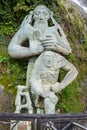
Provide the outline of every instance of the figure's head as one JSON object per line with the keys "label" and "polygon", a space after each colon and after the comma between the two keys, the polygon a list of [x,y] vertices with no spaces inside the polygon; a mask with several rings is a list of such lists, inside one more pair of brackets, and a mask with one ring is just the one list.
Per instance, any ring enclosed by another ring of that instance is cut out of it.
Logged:
{"label": "figure's head", "polygon": [[42,58],[44,63],[46,67],[50,67],[53,66],[54,62],[55,53],[51,51],[45,51],[43,54],[43,58]]}
{"label": "figure's head", "polygon": [[51,17],[50,16],[52,13],[47,7],[43,5],[41,5],[37,6],[34,10],[33,15],[33,19],[38,22],[41,23],[45,23],[43,22],[49,21],[47,20]]}

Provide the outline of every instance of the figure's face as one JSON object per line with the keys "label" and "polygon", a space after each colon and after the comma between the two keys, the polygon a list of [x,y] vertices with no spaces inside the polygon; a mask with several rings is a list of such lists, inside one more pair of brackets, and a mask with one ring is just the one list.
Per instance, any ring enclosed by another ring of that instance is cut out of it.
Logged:
{"label": "figure's face", "polygon": [[54,57],[53,53],[49,52],[51,51],[46,51],[43,55],[43,59],[45,66],[49,67],[53,66],[54,61]]}
{"label": "figure's face", "polygon": [[41,6],[37,8],[36,8],[34,12],[34,17],[35,21],[37,21],[39,23],[44,23],[48,21],[49,17],[49,13],[45,6]]}

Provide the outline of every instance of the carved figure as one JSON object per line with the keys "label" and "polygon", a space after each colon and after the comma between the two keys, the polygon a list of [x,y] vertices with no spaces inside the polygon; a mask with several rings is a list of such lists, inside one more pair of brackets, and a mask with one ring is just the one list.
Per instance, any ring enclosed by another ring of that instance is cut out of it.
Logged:
{"label": "carved figure", "polygon": [[[51,51],[46,51],[42,53],[38,58],[35,63],[31,76],[30,81],[31,88],[32,94],[33,92],[36,96],[38,95],[39,96],[43,98],[45,112],[47,114],[51,114],[55,113],[55,106],[58,100],[56,95],[54,94],[58,92],[58,93],[63,89],[76,78],[77,74],[77,71],[74,65],[73,65],[67,60],[62,56],[61,55]],[[60,82],[58,82],[59,73],[61,68],[63,68],[66,72],[67,70],[67,73],[63,80]],[[35,105],[38,105],[39,102],[37,102],[35,103],[38,103]],[[36,106],[40,108],[41,106]],[[39,101],[39,97],[36,98],[38,98],[38,101]]]}
{"label": "carved figure", "polygon": [[[34,11],[27,16],[25,18],[20,28],[13,38],[12,39],[8,47],[8,51],[11,56],[15,58],[31,57],[34,56],[41,54],[44,50],[49,50],[47,49],[54,51],[59,52],[57,53],[62,53],[66,55],[70,53],[71,53],[71,49],[64,33],[63,32],[63,31],[59,24],[57,24],[52,15],[52,12],[46,7],[42,5],[38,6],[37,6]],[[48,19],[50,19],[50,17],[55,25],[55,26],[48,27]],[[30,42],[29,43],[29,47],[24,47],[23,45],[25,44],[26,46],[26,41]],[[30,24],[33,21],[31,20],[35,20],[34,25]]]}
{"label": "carved figure", "polygon": [[[35,106],[39,100],[39,96],[40,97],[44,99],[44,103],[45,113],[55,113],[55,106],[58,100],[57,96],[54,94],[57,92],[59,92],[64,88],[71,82],[74,80],[77,74],[77,71],[75,67],[62,56],[59,54],[69,55],[67,54],[71,53],[71,48],[61,27],[55,20],[53,17],[53,12],[50,11],[47,7],[43,5],[39,5],[25,17],[18,31],[12,39],[8,47],[8,51],[10,55],[14,58],[22,58],[27,57],[31,58],[29,60],[27,71],[26,80],[26,87],[29,88],[31,84],[31,92],[35,94],[36,98],[35,102]],[[67,74],[61,83],[57,82],[60,69],[61,67],[69,72]],[[50,18],[54,25],[52,26],[48,26],[48,21]],[[39,111],[36,113],[41,113],[41,111],[40,109],[36,110]],[[49,106],[50,104],[52,109],[49,110]],[[28,41],[28,47],[25,46]]]}

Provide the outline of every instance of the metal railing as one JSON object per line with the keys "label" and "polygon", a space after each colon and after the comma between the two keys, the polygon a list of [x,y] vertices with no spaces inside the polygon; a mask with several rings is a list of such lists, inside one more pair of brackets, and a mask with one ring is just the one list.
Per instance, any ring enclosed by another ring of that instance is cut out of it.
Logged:
{"label": "metal railing", "polygon": [[[30,115],[23,114],[19,114],[5,113],[1,113],[0,116],[0,124],[12,126],[10,129],[11,130],[16,130],[14,129],[22,120],[22,125],[24,121],[25,122],[26,122],[27,125],[30,125],[30,127],[27,127],[26,130],[28,130],[28,128],[32,130],[87,130],[87,114],[80,113],[78,114],[28,114]],[[0,130],[2,130],[1,128]]]}

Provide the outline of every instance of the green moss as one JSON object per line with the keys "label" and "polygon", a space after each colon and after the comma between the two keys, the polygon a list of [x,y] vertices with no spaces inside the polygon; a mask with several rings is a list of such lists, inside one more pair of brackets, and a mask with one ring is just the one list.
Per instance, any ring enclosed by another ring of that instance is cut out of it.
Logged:
{"label": "green moss", "polygon": [[69,85],[58,95],[59,97],[59,103],[57,104],[57,108],[59,108],[61,112],[72,113],[78,112],[82,112],[85,106],[84,104],[84,100],[83,102],[81,102],[84,98],[84,94],[82,97],[80,94],[78,88],[78,83],[80,83],[76,80]]}
{"label": "green moss", "polygon": [[26,76],[26,69],[27,65],[24,65],[28,63],[23,63],[23,61],[15,60],[13,59],[8,55],[7,48],[6,46],[1,46],[0,51],[0,85],[1,83],[4,87],[5,91],[9,91],[15,95],[16,93],[16,89],[15,87],[19,84],[23,85],[25,84]]}

